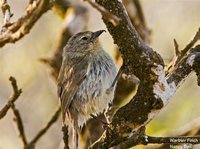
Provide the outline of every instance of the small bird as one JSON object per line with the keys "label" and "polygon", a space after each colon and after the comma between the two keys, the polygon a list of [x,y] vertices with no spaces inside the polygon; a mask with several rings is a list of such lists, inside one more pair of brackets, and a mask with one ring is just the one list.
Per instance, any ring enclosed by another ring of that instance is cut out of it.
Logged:
{"label": "small bird", "polygon": [[58,95],[60,100],[61,106],[63,123],[65,123],[65,120],[69,121],[73,128],[74,148],[78,149],[78,129],[82,127],[86,122],[89,119],[93,116],[96,116],[101,113],[105,111],[108,107],[109,103],[111,103],[114,97],[115,86],[116,82],[117,70],[115,64],[112,59],[103,49],[99,42],[98,37],[106,30],[100,30],[95,32],[87,31],[78,33],[71,37],[66,45],[63,50],[63,56],[62,65],[59,73],[58,80]]}

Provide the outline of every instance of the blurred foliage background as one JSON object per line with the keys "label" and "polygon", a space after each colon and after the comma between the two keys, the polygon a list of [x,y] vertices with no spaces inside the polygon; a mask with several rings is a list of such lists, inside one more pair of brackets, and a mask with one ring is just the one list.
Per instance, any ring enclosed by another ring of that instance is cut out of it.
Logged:
{"label": "blurred foliage background", "polygon": [[[12,92],[11,86],[8,77],[12,76],[16,77],[19,87],[22,88],[23,92],[16,104],[17,107],[20,111],[24,124],[26,134],[29,140],[34,136],[41,127],[47,122],[58,106],[59,104],[56,93],[56,83],[49,73],[50,72],[48,67],[39,61],[40,58],[47,57],[52,54],[52,46],[57,36],[59,28],[61,27],[62,21],[53,11],[47,11],[35,25],[29,34],[19,41],[14,44],[9,44],[0,49],[0,107],[4,106]],[[200,25],[200,16],[199,12],[200,0],[141,0],[147,25],[151,30],[151,39],[150,46],[161,54],[167,65],[172,58],[174,53],[173,39],[175,38],[178,42],[180,49],[181,49],[192,39]],[[177,91],[166,108],[148,125],[147,130],[148,134],[156,136],[165,136],[171,132],[179,128],[185,124],[195,119],[199,118],[200,114],[200,94],[200,90],[196,82],[196,77],[194,73],[187,78],[183,84]],[[22,148],[20,140],[18,138],[18,133],[15,124],[13,124],[13,116],[11,111],[9,110],[7,116],[0,121],[0,149],[11,149]],[[45,149],[43,148],[54,149],[59,147],[62,138],[61,129],[61,121],[59,121],[41,138],[37,145],[37,149]],[[99,13],[88,4],[77,0],[73,0],[74,3],[78,2],[88,7],[90,15],[89,26],[89,30],[106,29],[102,21]],[[24,0],[8,0],[8,2],[14,15],[11,21],[13,21],[20,17],[23,13],[28,1]],[[108,32],[100,37],[104,47],[114,59],[114,47],[112,39]],[[2,13],[0,16],[0,22],[2,22]]]}

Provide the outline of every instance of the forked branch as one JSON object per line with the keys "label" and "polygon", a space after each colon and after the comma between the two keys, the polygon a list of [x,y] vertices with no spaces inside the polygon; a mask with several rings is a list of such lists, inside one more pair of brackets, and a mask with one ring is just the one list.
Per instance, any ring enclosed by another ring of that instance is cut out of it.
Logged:
{"label": "forked branch", "polygon": [[[29,4],[27,7],[24,15],[16,21],[12,23],[7,24],[5,28],[4,26],[3,32],[0,36],[0,47],[3,47],[5,44],[10,43],[14,43],[19,40],[27,34],[28,34],[33,26],[42,15],[43,14],[53,6],[51,0],[36,0]],[[5,18],[9,18],[7,14],[5,17]],[[8,10],[10,9],[6,9],[6,11]]]}
{"label": "forked branch", "polygon": [[17,85],[16,79],[14,77],[10,77],[9,79],[11,82],[11,83],[13,90],[13,94],[10,98],[7,103],[0,111],[0,119],[2,119],[7,113],[9,109],[12,105],[13,104],[14,104],[21,94],[22,93],[22,89],[19,89]]}

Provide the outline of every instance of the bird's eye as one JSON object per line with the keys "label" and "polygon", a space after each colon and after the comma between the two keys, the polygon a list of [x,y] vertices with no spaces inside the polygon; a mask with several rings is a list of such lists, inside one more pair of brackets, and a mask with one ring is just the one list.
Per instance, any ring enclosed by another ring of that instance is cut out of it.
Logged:
{"label": "bird's eye", "polygon": [[88,37],[85,36],[80,39],[82,40],[88,40]]}

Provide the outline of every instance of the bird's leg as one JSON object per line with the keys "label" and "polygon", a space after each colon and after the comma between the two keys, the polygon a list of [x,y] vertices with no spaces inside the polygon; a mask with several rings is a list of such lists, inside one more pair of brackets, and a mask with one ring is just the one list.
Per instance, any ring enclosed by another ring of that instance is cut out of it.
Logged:
{"label": "bird's leg", "polygon": [[124,69],[126,65],[123,64],[120,68],[115,78],[114,79],[114,80],[111,85],[111,87],[106,90],[107,95],[108,94],[111,93],[113,89],[117,82],[117,81],[121,75],[121,73],[122,75],[122,78],[128,81],[131,81],[135,84],[139,84],[140,82],[140,81],[134,74],[130,75],[123,74],[122,73],[123,73]]}
{"label": "bird's leg", "polygon": [[105,122],[96,116],[92,114],[90,114],[90,116],[98,121],[100,121],[102,124],[108,126],[106,125],[110,125],[106,122]]}
{"label": "bird's leg", "polygon": [[111,88],[113,88],[117,82],[117,81],[122,73],[124,68],[125,67],[121,66],[113,82],[111,86]]}
{"label": "bird's leg", "polygon": [[123,65],[122,65],[119,70],[115,78],[114,79],[114,80],[111,85],[111,87],[106,90],[106,92],[108,95],[111,91],[112,92],[113,89],[116,84],[118,79],[121,75],[123,71],[124,68]]}
{"label": "bird's leg", "polygon": [[109,130],[110,128],[109,127],[109,123],[105,122],[96,116],[92,114],[90,116],[97,120],[98,121],[100,121],[103,125],[103,129],[105,130]]}

